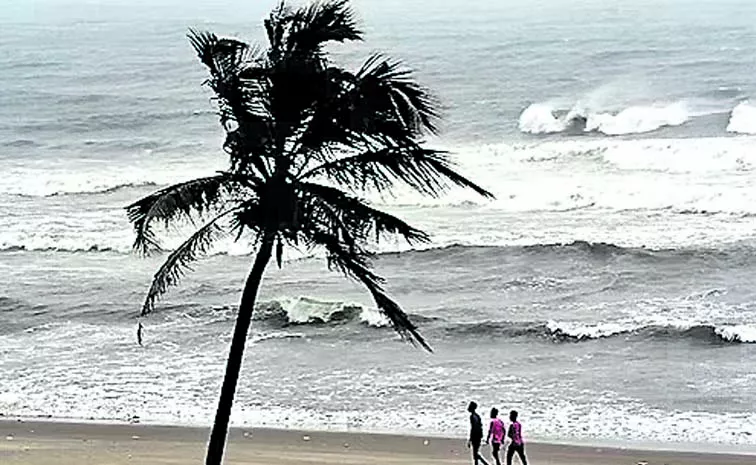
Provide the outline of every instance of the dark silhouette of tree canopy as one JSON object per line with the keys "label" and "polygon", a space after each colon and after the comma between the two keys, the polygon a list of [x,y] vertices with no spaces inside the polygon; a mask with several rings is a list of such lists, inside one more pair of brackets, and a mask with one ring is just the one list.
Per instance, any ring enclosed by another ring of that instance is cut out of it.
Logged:
{"label": "dark silhouette of tree canopy", "polygon": [[398,304],[384,292],[383,281],[372,269],[370,244],[386,236],[398,236],[413,244],[429,241],[428,235],[394,216],[378,210],[358,196],[367,192],[390,192],[398,182],[433,198],[452,185],[471,189],[488,198],[492,195],[455,171],[446,153],[422,147],[422,137],[438,132],[439,103],[401,63],[377,54],[370,56],[359,70],[353,73],[330,63],[325,44],[363,39],[348,0],[333,0],[313,3],[294,9],[281,2],[264,22],[268,43],[265,48],[191,29],[188,38],[210,75],[205,84],[212,89],[226,137],[223,147],[229,158],[228,169],[214,175],[166,187],[126,207],[136,233],[135,249],[146,254],[161,249],[155,227],[189,220],[200,227],[169,255],[155,275],[141,311],[143,316],[153,311],[157,300],[186,273],[191,263],[203,257],[217,240],[228,237],[255,242],[256,254],[242,294],[215,421],[208,447],[206,465],[218,465],[222,461],[231,410],[257,293],[268,261],[274,256],[280,268],[284,247],[324,250],[329,266],[362,283],[393,327],[406,340],[430,351],[430,347]]}

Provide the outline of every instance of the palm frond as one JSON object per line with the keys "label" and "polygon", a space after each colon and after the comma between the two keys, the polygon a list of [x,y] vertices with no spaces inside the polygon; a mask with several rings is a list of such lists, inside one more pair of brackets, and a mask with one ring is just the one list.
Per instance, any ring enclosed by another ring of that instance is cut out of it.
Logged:
{"label": "palm frond", "polygon": [[264,158],[269,155],[269,141],[273,139],[274,121],[270,113],[269,71],[266,64],[263,52],[258,48],[236,39],[220,38],[213,34],[191,29],[188,36],[200,60],[209,69],[210,77],[205,83],[215,92],[218,106],[220,121],[227,133],[224,147],[231,157],[232,167],[235,171],[242,171],[253,166],[264,178],[268,173]]}
{"label": "palm frond", "polygon": [[282,52],[284,41],[284,36],[287,31],[292,15],[291,10],[286,4],[285,0],[281,0],[277,6],[272,10],[269,16],[264,22],[265,27],[271,54],[275,55]]}
{"label": "palm frond", "polygon": [[305,180],[323,177],[356,190],[375,189],[379,191],[390,190],[395,180],[399,180],[421,193],[436,198],[447,189],[450,184],[470,189],[487,198],[494,198],[492,194],[455,171],[445,152],[427,149],[415,145],[406,147],[392,147],[371,151],[326,162],[301,175],[300,179]]}
{"label": "palm frond", "polygon": [[143,316],[153,311],[157,300],[171,287],[176,285],[186,272],[191,270],[190,265],[205,255],[216,241],[227,235],[227,229],[218,224],[235,210],[229,210],[215,217],[200,228],[170,254],[154,276],[140,314]]}
{"label": "palm frond", "polygon": [[187,35],[201,62],[214,74],[218,73],[213,52],[218,41],[218,37],[214,34],[209,32],[190,29],[188,35]]}
{"label": "palm frond", "polygon": [[209,32],[190,29],[187,35],[200,60],[209,70],[213,76],[219,79],[227,79],[238,75],[241,70],[258,60],[260,49],[238,40],[230,38],[220,38]]}
{"label": "palm frond", "polygon": [[257,238],[263,230],[265,225],[264,212],[257,198],[251,198],[239,204],[230,221],[230,230],[235,236],[235,242],[240,240],[246,230],[252,231]]}
{"label": "palm frond", "polygon": [[369,100],[372,106],[379,108],[393,109],[395,115],[414,134],[421,134],[425,132],[438,133],[437,123],[440,118],[439,101],[429,91],[414,80],[412,71],[405,66],[400,61],[392,60],[380,54],[374,54],[366,60],[356,77],[363,98]]}
{"label": "palm frond", "polygon": [[426,233],[411,226],[399,218],[371,207],[359,199],[348,194],[336,188],[313,183],[300,183],[300,188],[307,198],[316,205],[309,211],[310,215],[319,216],[322,223],[331,225],[331,233],[341,237],[345,242],[354,243],[353,235],[362,240],[368,240],[368,236],[374,235],[375,241],[379,241],[382,234],[402,236],[410,245],[429,242],[430,238]]}
{"label": "palm frond", "polygon": [[365,286],[371,294],[380,312],[386,316],[394,330],[403,338],[414,345],[419,345],[431,353],[431,348],[419,332],[417,327],[399,305],[387,295],[382,286],[383,279],[373,272],[369,254],[364,251],[355,249],[339,241],[337,237],[321,231],[314,230],[309,233],[309,238],[316,244],[324,247],[327,253],[329,268],[336,268],[344,274],[357,280]]}
{"label": "palm frond", "polygon": [[243,121],[250,117],[267,117],[264,99],[264,86],[267,75],[262,51],[258,48],[241,41],[229,38],[220,38],[212,33],[190,29],[188,37],[200,60],[208,69],[211,77],[206,82],[215,92],[220,100],[222,116],[239,121]]}
{"label": "palm frond", "polygon": [[310,108],[298,139],[298,150],[308,158],[325,159],[323,150],[335,144],[354,149],[361,149],[400,145],[416,144],[417,139],[425,134],[435,134],[438,130],[437,122],[440,118],[440,103],[431,93],[414,80],[411,71],[398,62],[390,60],[379,55],[373,55],[355,75],[338,68],[328,68],[322,73],[325,84],[321,85],[322,93]]}
{"label": "palm frond", "polygon": [[291,30],[287,39],[287,45],[290,52],[309,53],[319,50],[322,45],[328,42],[340,42],[362,40],[362,32],[358,28],[355,13],[349,5],[349,0],[328,0],[326,1],[317,1],[301,7],[291,15]]}
{"label": "palm frond", "polygon": [[157,220],[167,224],[179,218],[191,219],[192,214],[201,215],[216,205],[224,193],[230,186],[230,176],[224,173],[216,175],[192,180],[163,188],[126,207],[128,219],[133,225],[136,235],[134,249],[144,254],[160,250],[160,244],[152,228],[153,222]]}

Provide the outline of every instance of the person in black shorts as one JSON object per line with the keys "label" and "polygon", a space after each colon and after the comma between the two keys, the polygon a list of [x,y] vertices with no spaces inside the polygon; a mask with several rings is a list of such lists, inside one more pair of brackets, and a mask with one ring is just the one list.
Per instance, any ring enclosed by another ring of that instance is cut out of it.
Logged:
{"label": "person in black shorts", "polygon": [[477,402],[469,402],[468,411],[470,414],[470,434],[468,442],[468,447],[472,449],[473,464],[477,465],[481,463],[484,465],[489,465],[480,455],[480,448],[483,437],[483,432],[482,421],[480,417],[476,412],[477,408]]}

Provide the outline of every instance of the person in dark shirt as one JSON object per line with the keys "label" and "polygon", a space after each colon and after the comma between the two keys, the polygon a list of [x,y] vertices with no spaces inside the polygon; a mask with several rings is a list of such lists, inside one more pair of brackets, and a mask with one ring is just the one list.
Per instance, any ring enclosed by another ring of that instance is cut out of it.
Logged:
{"label": "person in dark shirt", "polygon": [[483,437],[483,429],[481,417],[476,413],[477,407],[477,402],[469,402],[468,411],[470,414],[470,434],[468,442],[468,447],[471,448],[474,465],[481,463],[484,465],[489,465],[480,455],[480,448]]}
{"label": "person in dark shirt", "polygon": [[510,416],[511,426],[510,424],[508,435],[511,440],[511,442],[507,451],[506,460],[507,465],[512,465],[512,460],[515,453],[519,456],[522,465],[528,465],[528,464],[525,454],[525,447],[522,435],[522,427],[518,419],[518,412],[513,410],[510,412]]}

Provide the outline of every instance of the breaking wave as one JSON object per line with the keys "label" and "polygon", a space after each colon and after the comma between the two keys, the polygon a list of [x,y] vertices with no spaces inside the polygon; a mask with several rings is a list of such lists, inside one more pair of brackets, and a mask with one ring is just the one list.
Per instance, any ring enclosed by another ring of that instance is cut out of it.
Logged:
{"label": "breaking wave", "polygon": [[648,133],[664,127],[679,126],[687,122],[693,115],[686,102],[677,102],[670,104],[661,104],[645,106],[634,106],[628,107],[618,112],[594,112],[576,107],[568,110],[558,109],[548,104],[540,103],[532,104],[523,111],[519,119],[519,128],[521,132],[533,134],[543,134],[593,132],[609,135],[623,135]]}
{"label": "breaking wave", "polygon": [[[740,343],[756,343],[756,325],[744,324],[716,324],[677,321],[648,323],[628,321],[590,323],[574,321],[490,321],[462,323],[414,314],[409,317],[431,338],[437,337],[439,333],[455,339],[497,338],[534,338],[557,343],[583,342],[623,337],[638,340],[686,340],[717,344]],[[286,333],[285,328],[313,326],[336,326],[357,323],[367,328],[389,328],[389,322],[377,309],[341,302],[320,300],[307,297],[277,299],[260,304],[256,310],[254,319],[268,327],[276,328],[284,332],[271,332],[271,338],[304,337],[301,333]],[[225,322],[235,318],[235,310],[224,307],[222,318]]]}
{"label": "breaking wave", "polygon": [[645,324],[612,322],[599,323],[563,322],[551,320],[547,322],[488,322],[450,325],[443,330],[453,336],[506,338],[533,337],[558,342],[578,342],[623,337],[644,340],[658,340],[667,339],[688,340],[712,343],[756,343],[756,325],[718,325],[687,323],[643,325]]}
{"label": "breaking wave", "polygon": [[107,186],[94,186],[89,188],[83,187],[79,191],[74,188],[71,190],[56,190],[40,193],[26,193],[16,192],[9,195],[24,198],[43,197],[47,198],[67,196],[79,196],[102,195],[115,193],[123,190],[153,188],[159,186],[159,183],[147,181],[148,182],[129,182]]}
{"label": "breaking wave", "polygon": [[89,246],[75,247],[68,247],[51,244],[34,244],[24,245],[4,244],[0,243],[0,252],[25,252],[29,251],[40,252],[77,253],[129,253],[132,248],[125,248],[121,250],[108,246],[94,244]]}
{"label": "breaking wave", "polygon": [[367,308],[357,305],[340,302],[334,302],[324,301],[307,297],[299,297],[276,300],[263,304],[256,309],[255,320],[283,326],[298,325],[314,325],[339,324],[357,322],[374,327],[383,327],[388,326],[389,322],[377,309]]}
{"label": "breaking wave", "polygon": [[[402,252],[395,252],[383,254],[385,256],[413,254],[432,263],[442,262],[452,264],[457,262],[466,263],[473,261],[499,261],[507,257],[518,255],[553,255],[557,257],[566,255],[579,256],[586,256],[590,258],[605,258],[615,256],[627,256],[641,258],[662,259],[670,259],[675,260],[681,257],[718,255],[725,259],[727,255],[727,250],[701,249],[657,249],[637,247],[623,247],[615,244],[602,242],[592,242],[579,240],[565,243],[538,244],[519,246],[475,246],[456,244],[442,247]],[[738,248],[737,253],[741,254],[749,252]]]}
{"label": "breaking wave", "polygon": [[267,341],[271,340],[290,339],[300,339],[305,337],[305,335],[300,333],[278,332],[272,332],[268,333],[263,333],[255,336],[250,340],[254,343],[258,343]]}
{"label": "breaking wave", "polygon": [[756,135],[756,106],[752,105],[749,101],[744,101],[734,108],[731,114],[727,128],[727,132],[746,134],[752,134]]}
{"label": "breaking wave", "polygon": [[65,191],[53,192],[45,195],[45,197],[53,197],[65,195],[95,195],[115,193],[122,190],[133,189],[138,189],[158,186],[158,184],[154,182],[142,182],[140,183],[137,182],[133,183],[127,183],[99,188],[94,188],[90,190],[74,191]]}
{"label": "breaking wave", "polygon": [[[729,248],[683,248],[675,249],[632,247],[625,247],[611,243],[576,240],[572,242],[508,246],[490,245],[473,245],[453,244],[423,249],[399,251],[389,251],[378,254],[385,259],[402,259],[409,256],[417,266],[437,266],[440,262],[448,265],[461,264],[468,264],[473,261],[482,265],[489,263],[498,263],[509,258],[538,255],[551,256],[555,259],[570,257],[577,259],[602,260],[614,257],[633,257],[637,259],[661,261],[683,261],[693,258],[706,258],[713,257],[725,261],[732,257],[741,260],[750,259],[756,255],[756,250],[746,245],[733,245]],[[132,254],[131,244],[125,244],[123,249],[106,245],[89,245],[85,244],[80,247],[61,247],[51,243],[41,243],[28,247],[23,245],[5,244],[0,240],[0,253],[37,252],[51,252],[77,254],[103,253],[114,254]],[[311,301],[306,298],[299,300],[281,303],[291,316],[291,322],[295,323],[304,318],[316,318],[321,315],[332,319],[340,314],[356,311],[347,304]],[[248,255],[246,253],[232,254],[225,250],[218,250],[210,256]],[[319,254],[300,257],[304,260],[318,260]]]}
{"label": "breaking wave", "polygon": [[132,166],[105,165],[101,167],[75,160],[52,164],[46,169],[30,166],[16,168],[11,167],[9,175],[0,180],[0,195],[5,195],[30,198],[39,197],[52,197],[64,195],[84,195],[113,193],[125,189],[151,187],[170,184],[213,174],[215,168],[220,168],[219,164],[198,159],[191,159],[181,163],[173,159],[154,159]]}
{"label": "breaking wave", "polygon": [[27,198],[42,197],[49,198],[63,196],[83,196],[112,194],[123,190],[153,188],[160,185],[160,183],[151,181],[139,182],[126,182],[120,183],[114,179],[112,183],[94,183],[89,180],[82,180],[78,184],[72,181],[65,185],[55,186],[51,183],[42,187],[38,186],[34,187],[26,188],[25,187],[8,189],[5,191],[11,196]]}
{"label": "breaking wave", "polygon": [[521,132],[535,134],[548,134],[564,132],[569,129],[573,129],[579,131],[585,130],[585,125],[586,121],[579,114],[572,112],[564,113],[559,115],[554,108],[546,104],[537,103],[531,105],[524,110],[520,116],[518,125]]}
{"label": "breaking wave", "polygon": [[[286,328],[332,326],[356,324],[372,328],[390,328],[390,322],[377,308],[344,302],[322,300],[310,297],[301,296],[275,299],[257,304],[253,316],[254,321],[264,325],[268,329],[282,330]],[[186,318],[194,322],[202,322],[206,324],[210,324],[222,322],[227,323],[235,320],[237,311],[236,306],[226,306],[216,307],[208,314],[207,310],[201,307],[189,309],[179,305],[184,308],[183,312],[170,312],[161,307],[160,313],[166,315],[169,319]],[[411,320],[417,324],[437,322],[441,319],[414,314],[409,314]],[[270,331],[282,337],[290,332],[282,332]]]}

